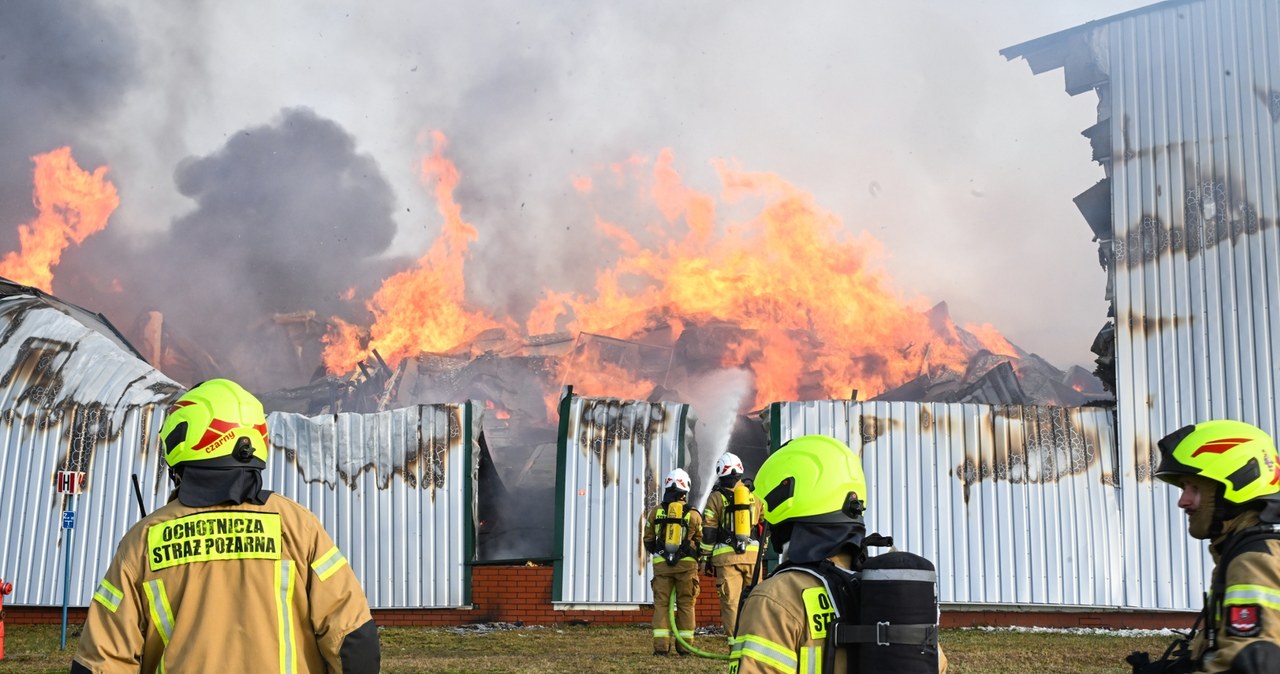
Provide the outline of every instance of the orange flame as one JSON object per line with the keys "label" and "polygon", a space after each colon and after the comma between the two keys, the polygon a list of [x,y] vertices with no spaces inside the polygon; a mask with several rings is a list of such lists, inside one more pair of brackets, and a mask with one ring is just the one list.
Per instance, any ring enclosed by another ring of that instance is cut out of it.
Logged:
{"label": "orange flame", "polygon": [[[582,394],[643,399],[665,382],[662,356],[673,359],[675,341],[690,330],[726,327],[712,352],[720,367],[747,367],[753,372],[756,405],[818,394],[845,399],[852,390],[869,397],[941,366],[962,372],[969,356],[952,321],[931,325],[923,300],[900,298],[876,263],[882,255],[880,243],[865,232],[852,236],[836,216],[818,206],[811,195],[773,174],[742,171],[726,162],[713,162],[722,187],[718,197],[688,187],[675,167],[672,153],[665,149],[653,163],[636,157],[602,167],[603,182],[584,175],[570,178],[578,193],[591,198],[598,189],[625,188],[639,178],[645,186],[640,195],[659,216],[645,227],[634,227],[597,214],[596,227],[620,254],[614,266],[597,270],[594,293],[585,295],[548,289],[523,326],[529,335],[566,330],[600,338],[594,346],[579,339],[573,357],[558,359],[560,384],[573,384]],[[432,186],[445,227],[416,269],[390,277],[367,304],[376,319],[368,331],[340,321],[326,339],[325,363],[333,372],[347,371],[376,348],[390,364],[422,352],[453,349],[490,327],[520,331],[466,305],[463,269],[469,244],[477,235],[452,197],[460,175],[443,154],[445,137],[435,132],[433,154],[423,162],[424,179]],[[973,331],[992,353],[1014,354],[1014,349],[995,328],[985,324]],[[547,409],[554,415],[559,392],[547,394]]]}
{"label": "orange flame", "polygon": [[39,213],[35,221],[19,226],[20,252],[8,252],[0,261],[0,276],[52,293],[53,267],[59,263],[62,251],[71,243],[80,244],[89,236],[103,229],[111,215],[120,204],[116,187],[105,179],[108,168],[103,165],[90,174],[81,169],[74,160],[68,146],[32,158],[35,163],[33,201]]}
{"label": "orange flame", "polygon": [[332,372],[347,372],[376,349],[393,368],[400,360],[426,352],[442,352],[456,347],[483,330],[495,327],[499,324],[484,312],[468,310],[465,305],[464,263],[468,253],[468,244],[477,237],[475,227],[462,219],[460,207],[452,196],[460,177],[455,165],[442,155],[447,142],[443,133],[433,132],[433,153],[423,160],[421,167],[423,183],[434,191],[438,209],[444,219],[442,234],[418,262],[418,267],[389,277],[366,305],[375,318],[365,340],[356,326],[335,319],[336,326],[325,338],[324,364]]}
{"label": "orange flame", "polygon": [[[869,235],[847,236],[838,218],[817,206],[809,195],[774,174],[744,172],[721,162],[716,163],[723,189],[721,201],[687,187],[674,167],[670,151],[661,152],[652,170],[652,197],[664,219],[657,229],[663,244],[645,247],[627,229],[610,222],[598,221],[599,230],[613,241],[623,255],[614,267],[598,271],[595,295],[590,297],[548,293],[527,322],[530,328],[543,330],[569,317],[566,328],[625,337],[639,334],[654,315],[681,317],[680,330],[700,317],[734,323],[742,336],[723,353],[721,367],[747,366],[754,372],[757,404],[797,398],[802,380],[817,378],[828,397],[847,397],[851,390],[874,394],[904,383],[927,367],[946,366],[961,370],[968,357],[958,339],[939,337],[930,328],[921,303],[904,301],[888,289],[887,278],[869,264],[881,254],[880,244]],[[718,215],[718,206],[741,204],[749,199],[763,202],[759,212],[744,222],[727,222]]]}
{"label": "orange flame", "polygon": [[993,354],[1013,357],[1017,357],[1017,352],[1014,346],[990,323],[984,323],[980,325],[972,324],[966,325],[966,329],[977,338],[984,348]]}

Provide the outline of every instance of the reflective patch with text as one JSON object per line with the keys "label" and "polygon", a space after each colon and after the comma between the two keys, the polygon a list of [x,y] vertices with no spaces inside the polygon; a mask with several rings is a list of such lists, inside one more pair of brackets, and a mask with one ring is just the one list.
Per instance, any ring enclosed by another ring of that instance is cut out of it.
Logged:
{"label": "reflective patch with text", "polygon": [[150,526],[147,533],[148,557],[151,571],[191,563],[227,560],[262,559],[277,560],[281,558],[281,529],[280,516],[274,513],[223,511],[199,513]]}

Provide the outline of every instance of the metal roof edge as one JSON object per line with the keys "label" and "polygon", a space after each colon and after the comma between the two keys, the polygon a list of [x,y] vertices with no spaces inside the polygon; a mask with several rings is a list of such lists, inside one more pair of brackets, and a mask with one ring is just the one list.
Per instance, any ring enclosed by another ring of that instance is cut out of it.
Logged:
{"label": "metal roof edge", "polygon": [[[999,54],[1010,60],[1020,57],[1027,59],[1030,64],[1032,57],[1057,46],[1061,41],[1123,19],[1172,6],[1201,2],[1206,0],[1165,0],[1156,3],[1100,19],[1096,19],[1077,26],[1019,43],[999,50]],[[1061,67],[1063,63],[1051,66],[1044,67],[1039,70],[1033,64],[1033,70],[1036,74]]]}
{"label": "metal roof edge", "polygon": [[87,328],[101,334],[144,363],[151,365],[146,359],[103,314],[85,308],[61,299],[38,288],[21,284],[0,276],[0,298],[18,296],[27,296],[43,302],[51,307],[59,310],[81,323]]}

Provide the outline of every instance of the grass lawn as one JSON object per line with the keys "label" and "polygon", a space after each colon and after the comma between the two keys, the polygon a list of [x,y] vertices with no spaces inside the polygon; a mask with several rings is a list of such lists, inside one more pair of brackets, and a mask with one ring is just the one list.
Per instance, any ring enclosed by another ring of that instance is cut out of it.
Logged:
{"label": "grass lawn", "polygon": [[[535,627],[500,629],[489,626],[470,626],[463,628],[424,628],[394,627],[381,629],[382,671],[394,674],[425,672],[471,674],[527,673],[634,673],[689,674],[725,672],[727,661],[694,657],[656,657],[651,654],[649,627]],[[1122,659],[1133,650],[1146,650],[1158,655],[1173,636],[1164,637],[952,629],[943,631],[942,644],[951,662],[950,674],[1127,674],[1131,671]],[[4,660],[0,660],[0,674],[46,674],[67,672],[80,626],[69,627],[67,651],[59,651],[60,626],[6,626]],[[727,655],[722,636],[700,635],[694,645],[701,650]]]}

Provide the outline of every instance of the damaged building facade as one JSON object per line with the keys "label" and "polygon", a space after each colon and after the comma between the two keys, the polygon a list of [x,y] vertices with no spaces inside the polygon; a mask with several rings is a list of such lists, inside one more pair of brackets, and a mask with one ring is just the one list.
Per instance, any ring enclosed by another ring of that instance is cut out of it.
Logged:
{"label": "damaged building facade", "polygon": [[1159,457],[1156,440],[1182,426],[1207,419],[1228,418],[1254,423],[1275,436],[1280,430],[1280,372],[1276,357],[1280,344],[1280,153],[1280,55],[1273,38],[1280,33],[1280,3],[1275,0],[1171,0],[1002,49],[1006,59],[1025,59],[1035,74],[1061,69],[1068,95],[1097,94],[1098,122],[1083,131],[1106,176],[1075,200],[1093,233],[1107,278],[1110,321],[1094,342],[1099,374],[1115,390],[1125,574],[1144,579],[1126,600],[1135,605],[1198,606],[1211,563],[1201,543],[1187,538],[1176,505],[1177,493],[1151,477]]}

